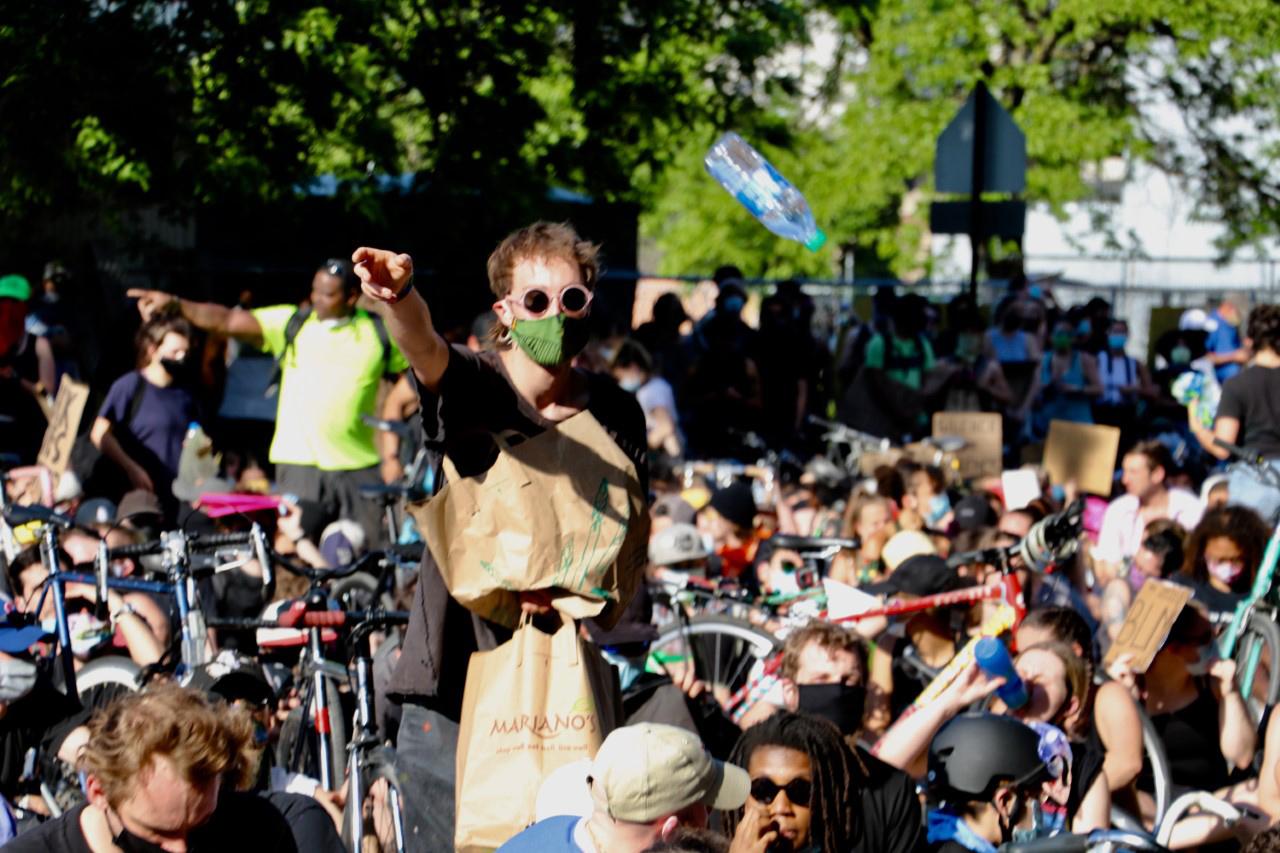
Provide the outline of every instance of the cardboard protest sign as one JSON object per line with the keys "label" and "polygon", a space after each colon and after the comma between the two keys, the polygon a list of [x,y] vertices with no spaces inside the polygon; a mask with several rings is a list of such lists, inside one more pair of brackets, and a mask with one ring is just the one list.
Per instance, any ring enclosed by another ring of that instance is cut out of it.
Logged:
{"label": "cardboard protest sign", "polygon": [[69,465],[72,448],[76,439],[82,415],[89,396],[89,387],[64,375],[57,393],[52,416],[47,427],[36,462],[50,470],[55,484]]}
{"label": "cardboard protest sign", "polygon": [[1136,672],[1145,672],[1166,639],[1179,614],[1192,595],[1191,588],[1157,579],[1148,579],[1132,603],[1118,634],[1104,660],[1104,667],[1108,667],[1123,655],[1131,655],[1131,668]]}
{"label": "cardboard protest sign", "polygon": [[939,412],[934,414],[932,424],[932,437],[955,436],[965,439],[966,445],[954,454],[959,466],[959,477],[966,478],[1000,476],[1003,466],[1002,462],[1003,452],[1002,417],[999,413],[967,412]]}
{"label": "cardboard protest sign", "polygon": [[1051,482],[1057,486],[1074,480],[1082,492],[1105,496],[1111,493],[1121,430],[1114,427],[1054,420],[1050,424],[1044,455],[1043,465],[1050,475]]}
{"label": "cardboard protest sign", "polygon": [[1041,496],[1041,489],[1039,477],[1034,469],[1005,470],[1001,475],[1001,483],[1005,506],[1007,510],[1020,510]]}

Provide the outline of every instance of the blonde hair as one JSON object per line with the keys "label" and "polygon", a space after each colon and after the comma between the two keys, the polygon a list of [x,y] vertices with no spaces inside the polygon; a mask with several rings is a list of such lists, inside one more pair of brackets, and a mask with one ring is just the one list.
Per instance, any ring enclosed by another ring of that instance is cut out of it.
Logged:
{"label": "blonde hair", "polygon": [[205,784],[219,777],[238,790],[248,788],[253,781],[260,751],[255,745],[253,723],[246,712],[224,704],[216,707],[201,693],[166,682],[149,688],[146,692],[124,695],[93,716],[89,725],[90,735],[81,760],[82,768],[99,780],[109,804],[115,808],[132,795],[142,775],[159,755],[171,761],[178,776],[193,784]]}

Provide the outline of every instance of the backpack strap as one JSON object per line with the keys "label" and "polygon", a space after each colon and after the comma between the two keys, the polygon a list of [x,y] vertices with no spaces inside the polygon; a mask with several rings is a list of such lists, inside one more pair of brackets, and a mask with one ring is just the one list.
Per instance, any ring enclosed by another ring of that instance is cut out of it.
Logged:
{"label": "backpack strap", "polygon": [[374,327],[379,339],[382,350],[383,376],[390,375],[390,363],[392,348],[390,337],[384,321],[381,316],[373,312],[366,312]]}
{"label": "backpack strap", "polygon": [[140,410],[145,396],[147,384],[140,371],[135,371],[137,380],[128,405],[126,410],[124,423],[120,426],[128,427],[136,417]]}
{"label": "backpack strap", "polygon": [[263,396],[270,397],[276,395],[283,370],[283,362],[292,348],[301,328],[311,313],[311,307],[307,306],[298,309],[292,314],[287,322],[284,333],[284,341],[280,352],[275,361],[272,374]]}

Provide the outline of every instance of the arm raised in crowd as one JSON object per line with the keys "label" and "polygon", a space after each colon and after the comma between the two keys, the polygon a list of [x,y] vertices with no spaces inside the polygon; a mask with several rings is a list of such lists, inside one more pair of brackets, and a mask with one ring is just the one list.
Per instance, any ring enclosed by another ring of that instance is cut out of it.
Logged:
{"label": "arm raised in crowd", "polygon": [[433,326],[430,311],[425,301],[413,286],[413,262],[410,255],[360,246],[352,255],[355,273],[360,278],[364,294],[384,305],[383,315],[388,331],[408,361],[422,385],[435,393],[448,363],[448,345]]}
{"label": "arm raised in crowd", "polygon": [[138,309],[144,321],[169,311],[175,311],[197,328],[223,336],[241,339],[257,347],[262,347],[263,329],[251,312],[238,307],[230,308],[214,303],[194,302],[162,291],[133,288],[127,291],[127,297],[138,299]]}

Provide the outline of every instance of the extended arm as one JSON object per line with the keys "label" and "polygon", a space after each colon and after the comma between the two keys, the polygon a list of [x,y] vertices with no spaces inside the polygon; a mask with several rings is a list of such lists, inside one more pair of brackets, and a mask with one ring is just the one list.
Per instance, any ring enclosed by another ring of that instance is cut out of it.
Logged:
{"label": "extended arm", "polygon": [[409,255],[361,246],[352,254],[354,268],[366,295],[384,304],[383,316],[388,330],[425,389],[436,392],[448,362],[448,345],[434,328],[429,307],[416,288],[401,298],[413,278],[413,262]]}
{"label": "extended arm", "polygon": [[181,298],[162,291],[139,289],[129,289],[126,296],[138,299],[138,309],[144,321],[164,312],[175,310],[195,327],[208,332],[245,341],[256,347],[262,347],[263,333],[262,327],[251,312],[237,307],[231,308],[213,303],[197,302]]}

